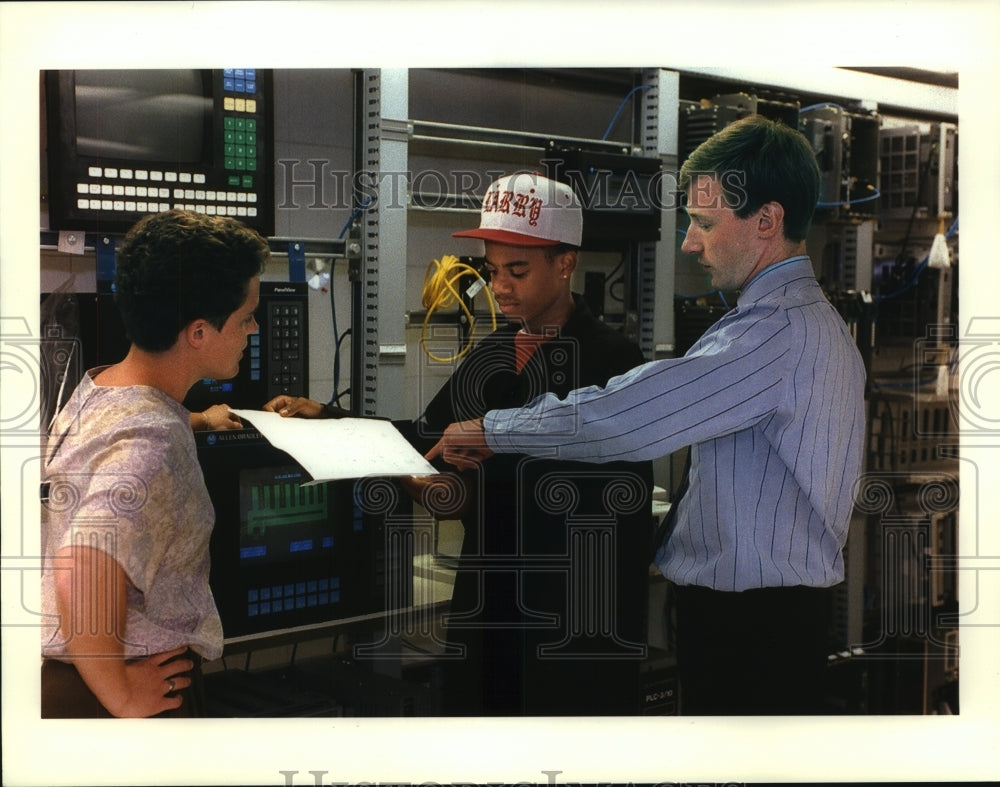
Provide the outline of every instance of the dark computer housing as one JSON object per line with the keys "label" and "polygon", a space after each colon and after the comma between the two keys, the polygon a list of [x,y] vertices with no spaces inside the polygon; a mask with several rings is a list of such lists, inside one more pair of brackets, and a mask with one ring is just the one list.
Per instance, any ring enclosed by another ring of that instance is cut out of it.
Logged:
{"label": "dark computer housing", "polygon": [[267,236],[274,233],[272,73],[267,69],[97,69],[46,71],[44,77],[47,148],[49,229],[121,233],[143,216],[177,206],[235,217]]}
{"label": "dark computer housing", "polygon": [[309,484],[311,477],[286,453],[276,449],[253,430],[197,433],[198,456],[217,517],[211,544],[211,583],[228,644],[252,646],[270,638],[300,639],[312,636],[330,624],[375,613],[384,608],[384,539],[378,519],[368,517],[356,499],[354,480]]}

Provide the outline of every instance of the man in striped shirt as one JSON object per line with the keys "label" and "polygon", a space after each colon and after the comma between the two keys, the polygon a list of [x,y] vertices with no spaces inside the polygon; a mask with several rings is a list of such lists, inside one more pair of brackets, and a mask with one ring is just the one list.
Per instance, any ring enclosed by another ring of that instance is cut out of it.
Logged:
{"label": "man in striped shirt", "polygon": [[688,487],[671,512],[672,530],[656,551],[655,562],[674,590],[682,713],[689,714],[782,714],[819,712],[826,654],[830,587],[844,580],[843,551],[862,459],[864,432],[864,366],[842,319],[827,301],[814,276],[805,241],[819,193],[819,172],[812,149],[800,132],[753,115],[731,125],[700,145],[682,166],[680,182],[691,223],[681,250],[697,255],[716,289],[740,290],[737,304],[681,358],[649,362],[610,380],[606,386],[578,389],[562,399],[546,394],[520,409],[490,411],[484,418],[452,425],[428,456],[441,456],[462,469],[493,453],[554,454],[562,458],[596,462],[652,459],[691,446]]}

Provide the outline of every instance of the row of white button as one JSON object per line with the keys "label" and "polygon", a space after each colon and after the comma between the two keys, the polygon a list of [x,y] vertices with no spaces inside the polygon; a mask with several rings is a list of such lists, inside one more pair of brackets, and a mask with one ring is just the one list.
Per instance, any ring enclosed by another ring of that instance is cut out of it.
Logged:
{"label": "row of white button", "polygon": [[77,183],[77,190],[80,195],[168,198],[203,201],[248,202],[256,202],[257,196],[254,192],[211,191],[187,189],[175,189],[140,186],[125,186],[118,184]]}
{"label": "row of white button", "polygon": [[207,205],[159,203],[155,202],[102,200],[90,199],[79,199],[76,206],[81,210],[103,210],[108,211],[148,213],[164,212],[172,209],[193,211],[209,215],[240,217],[256,217],[258,213],[256,206],[230,205]]}
{"label": "row of white button", "polygon": [[128,180],[143,180],[163,182],[197,183],[206,183],[206,174],[200,173],[147,170],[135,170],[127,168],[116,168],[91,166],[87,168],[90,177],[101,177]]}

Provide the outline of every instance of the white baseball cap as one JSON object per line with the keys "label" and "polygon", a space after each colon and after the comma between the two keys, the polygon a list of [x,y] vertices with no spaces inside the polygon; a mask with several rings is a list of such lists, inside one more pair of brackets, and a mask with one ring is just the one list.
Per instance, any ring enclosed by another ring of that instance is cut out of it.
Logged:
{"label": "white baseball cap", "polygon": [[550,246],[563,243],[575,246],[581,246],[583,221],[581,205],[570,186],[547,178],[539,173],[522,172],[502,177],[491,184],[484,197],[479,228],[453,233],[453,237],[468,237],[519,246]]}

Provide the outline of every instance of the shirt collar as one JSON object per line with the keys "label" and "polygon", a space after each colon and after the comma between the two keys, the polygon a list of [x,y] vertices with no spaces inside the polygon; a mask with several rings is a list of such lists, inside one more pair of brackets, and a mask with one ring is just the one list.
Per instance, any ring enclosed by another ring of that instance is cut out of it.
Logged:
{"label": "shirt collar", "polygon": [[768,266],[756,275],[741,291],[737,301],[738,304],[753,302],[768,293],[802,276],[806,271],[810,276],[814,275],[810,258],[806,255],[797,255]]}

